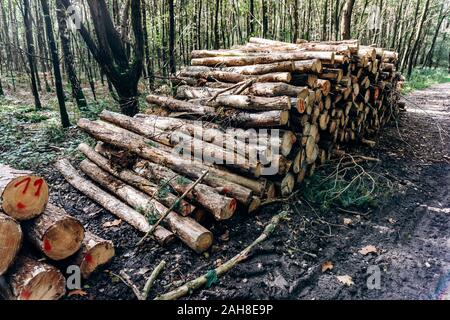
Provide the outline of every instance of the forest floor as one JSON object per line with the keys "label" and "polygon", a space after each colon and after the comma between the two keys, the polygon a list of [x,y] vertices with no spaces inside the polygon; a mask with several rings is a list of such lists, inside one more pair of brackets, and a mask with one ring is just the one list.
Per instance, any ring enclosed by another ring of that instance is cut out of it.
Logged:
{"label": "forest floor", "polygon": [[[51,187],[51,200],[82,221],[87,229],[115,242],[117,255],[106,269],[98,272],[83,285],[86,296],[75,295],[67,299],[135,299],[133,292],[114,275],[123,270],[129,274],[136,285],[142,287],[153,269],[162,259],[168,263],[149,294],[152,298],[204,273],[232,257],[256,238],[273,215],[284,209],[290,212],[289,219],[281,224],[270,239],[254,250],[247,259],[209,288],[194,292],[188,299],[450,299],[450,135],[450,84],[446,83],[409,94],[406,112],[385,128],[375,149],[357,148],[347,151],[353,155],[363,155],[379,158],[380,162],[369,162],[358,165],[334,161],[317,170],[317,174],[294,196],[285,201],[264,206],[257,215],[238,214],[230,221],[220,224],[207,222],[206,226],[214,233],[216,242],[207,254],[197,255],[177,241],[164,249],[150,242],[140,249],[135,246],[142,235],[125,223],[106,229],[103,224],[115,218],[72,188],[50,164],[59,156],[68,156],[76,163],[78,156],[75,150],[77,143],[87,139],[74,128],[63,132],[47,122],[51,120],[42,113],[16,110],[22,98],[0,102],[0,162],[19,167],[30,167],[46,177]],[[339,174],[348,174],[359,179],[357,186],[336,199],[328,194],[329,181],[325,178],[335,171],[340,168]]]}

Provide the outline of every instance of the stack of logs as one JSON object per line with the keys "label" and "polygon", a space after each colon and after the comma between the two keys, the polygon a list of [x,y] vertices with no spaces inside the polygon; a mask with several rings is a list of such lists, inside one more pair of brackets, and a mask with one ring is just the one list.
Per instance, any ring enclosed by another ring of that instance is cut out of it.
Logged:
{"label": "stack of logs", "polygon": [[66,292],[66,282],[62,272],[53,266],[35,258],[32,249],[24,245],[22,250],[23,238],[49,260],[56,261],[67,261],[66,265],[79,265],[82,277],[86,278],[99,266],[108,262],[114,255],[114,248],[112,242],[100,238],[89,232],[85,232],[83,225],[76,219],[66,213],[64,209],[60,208],[49,202],[49,189],[45,180],[29,171],[17,170],[7,166],[0,165],[0,197],[1,201],[0,214],[0,297],[11,300],[52,300],[61,298]]}
{"label": "stack of logs", "polygon": [[[248,44],[228,50],[204,50],[192,52],[192,66],[181,71],[173,80],[178,86],[175,98],[153,95],[147,96],[147,102],[161,108],[152,110],[152,114],[141,114],[131,117],[104,110],[97,121],[81,119],[77,125],[98,141],[94,149],[82,143],[79,148],[86,157],[79,167],[88,178],[83,178],[66,159],[58,163],[59,170],[73,186],[142,232],[149,233],[152,224],[161,217],[166,217],[151,235],[161,244],[166,244],[176,236],[198,253],[207,250],[213,242],[212,234],[200,224],[206,211],[218,221],[230,219],[237,210],[255,212],[263,200],[289,196],[305,177],[313,173],[316,165],[323,163],[333,155],[334,151],[353,143],[375,144],[371,139],[397,111],[397,83],[399,75],[396,71],[397,54],[377,48],[362,46],[355,40],[336,42],[302,42],[292,44],[256,38],[252,38]],[[254,140],[255,130],[223,130],[231,128],[268,129],[279,134]],[[199,177],[201,181],[191,191],[190,188]],[[187,192],[186,199],[179,197]]]}

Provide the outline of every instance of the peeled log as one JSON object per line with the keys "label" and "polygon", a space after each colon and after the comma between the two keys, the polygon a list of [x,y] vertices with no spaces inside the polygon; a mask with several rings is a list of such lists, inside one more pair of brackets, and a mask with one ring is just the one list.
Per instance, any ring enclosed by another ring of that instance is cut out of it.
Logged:
{"label": "peeled log", "polygon": [[20,256],[8,274],[7,279],[10,286],[12,295],[11,300],[59,300],[65,293],[66,282],[62,273],[54,267],[25,256]]}
{"label": "peeled log", "polygon": [[[132,171],[121,167],[115,167],[104,157],[92,149],[87,144],[81,143],[78,148],[87,158],[93,162],[103,170],[124,181],[158,200],[163,204],[169,207],[173,205],[178,198],[173,194],[169,192],[165,192],[163,197],[159,187],[148,180],[136,174]],[[196,207],[184,200],[180,200],[175,211],[184,216],[189,216],[195,209]]]}
{"label": "peeled log", "polygon": [[283,96],[288,96],[296,98],[300,95],[308,93],[308,88],[295,86],[284,83],[254,83],[248,90],[249,93],[256,96],[270,97]]}
{"label": "peeled log", "polygon": [[84,227],[78,220],[66,214],[64,210],[49,203],[46,209],[42,215],[26,224],[25,229],[27,232],[27,237],[34,246],[48,257],[53,260],[59,261],[69,257],[78,251],[84,238]]}
{"label": "peeled log", "polygon": [[238,112],[230,115],[229,120],[231,124],[239,127],[248,128],[269,128],[288,125],[289,117],[289,111],[273,110],[275,111],[269,111],[256,113]]}
{"label": "peeled log", "polygon": [[4,274],[13,263],[21,247],[23,237],[22,230],[18,222],[12,218],[0,212],[0,276]]}
{"label": "peeled log", "polygon": [[43,212],[48,201],[48,186],[44,179],[34,175],[28,171],[16,170],[8,166],[0,165],[0,199],[2,200],[1,207],[4,213],[19,221],[29,220],[39,215]]}
{"label": "peeled log", "polygon": [[219,95],[212,100],[210,99],[200,99],[190,100],[189,102],[196,104],[204,105],[216,108],[222,107],[226,107],[234,109],[250,110],[255,111],[289,110],[290,110],[291,106],[291,100],[287,97],[265,97],[242,95]]}
{"label": "peeled log", "polygon": [[[84,119],[79,119],[78,126],[82,129],[98,140],[133,152],[143,158],[155,163],[166,166],[175,171],[189,177],[198,179],[206,169],[211,172],[204,179],[205,183],[209,184],[214,187],[227,188],[226,193],[248,205],[251,199],[251,190],[257,189],[257,192],[264,192],[266,183],[265,180],[255,180],[246,178],[215,166],[209,166],[199,161],[183,158],[151,146],[142,141],[142,137],[126,130],[119,128],[122,133],[109,131],[101,124]],[[244,186],[244,188],[235,185],[237,184]],[[212,185],[219,183],[219,185]]]}
{"label": "peeled log", "polygon": [[[117,179],[103,171],[94,164],[88,160],[84,160],[79,167],[92,179],[124,201],[137,210],[143,211],[149,214],[153,214],[158,218],[167,211],[166,207],[154,199]],[[167,216],[164,221],[170,228],[185,244],[198,253],[204,252],[212,245],[213,237],[210,231],[203,227],[194,220],[188,217],[183,217],[172,211]]]}
{"label": "peeled log", "polygon": [[260,64],[265,64],[286,61],[305,60],[318,59],[326,61],[332,64],[334,63],[335,56],[335,52],[324,52],[302,51],[294,51],[286,53],[281,52],[262,55],[245,56],[215,57],[192,59],[191,64],[194,66],[211,66],[213,67],[221,65],[226,66],[240,66]]}
{"label": "peeled log", "polygon": [[[198,203],[214,215],[217,220],[225,220],[232,217],[236,209],[236,200],[218,194],[215,189],[201,183],[200,183],[186,196],[190,199]],[[141,161],[134,166],[134,171],[142,176],[156,181],[157,183],[162,184],[166,183],[173,189],[182,194],[187,191],[190,185],[194,183],[194,181],[179,175],[173,171],[160,165],[145,161]]]}
{"label": "peeled log", "polygon": [[154,104],[167,109],[173,112],[187,112],[202,115],[206,115],[210,114],[215,115],[215,109],[211,107],[197,105],[192,103],[175,99],[169,97],[165,97],[153,95],[148,95],[146,98],[147,103]]}
{"label": "peeled log", "polygon": [[[88,180],[81,177],[72,165],[66,159],[62,159],[56,162],[55,166],[68,182],[75,188],[100,205],[114,215],[127,222],[132,226],[143,233],[147,233],[151,228],[148,222],[143,215],[129,207],[119,200],[101,189]],[[168,244],[174,240],[174,236],[173,233],[158,225],[153,235],[156,241],[163,246]]]}
{"label": "peeled log", "polygon": [[79,265],[82,277],[85,279],[89,278],[91,274],[97,270],[100,267],[110,262],[115,255],[115,251],[113,242],[99,237],[95,235],[90,232],[86,232],[80,251],[77,254],[74,259],[75,263]]}

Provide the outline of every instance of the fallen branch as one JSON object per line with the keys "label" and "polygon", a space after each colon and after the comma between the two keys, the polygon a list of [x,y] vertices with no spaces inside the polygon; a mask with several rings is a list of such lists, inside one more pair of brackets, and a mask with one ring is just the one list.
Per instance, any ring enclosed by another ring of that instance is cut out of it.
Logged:
{"label": "fallen branch", "polygon": [[152,287],[156,279],[161,272],[164,268],[166,264],[166,260],[162,260],[155,269],[154,269],[146,283],[143,290],[142,296],[143,300],[147,300],[147,298]]}
{"label": "fallen branch", "polygon": [[211,285],[219,277],[225,274],[233,268],[239,263],[247,258],[252,249],[259,244],[265,241],[275,230],[281,221],[286,219],[288,215],[288,212],[284,211],[273,217],[270,222],[265,228],[261,235],[243,250],[231,259],[220,266],[195,279],[190,281],[179,287],[165,294],[159,296],[154,300],[175,300],[189,294],[193,291],[198,289],[207,284]]}

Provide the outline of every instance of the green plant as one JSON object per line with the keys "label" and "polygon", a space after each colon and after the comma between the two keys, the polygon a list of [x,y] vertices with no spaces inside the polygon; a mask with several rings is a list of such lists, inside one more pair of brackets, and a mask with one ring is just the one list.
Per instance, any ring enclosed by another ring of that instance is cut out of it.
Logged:
{"label": "green plant", "polygon": [[407,80],[403,89],[403,93],[408,93],[414,90],[419,90],[427,88],[435,84],[444,83],[450,82],[450,75],[446,69],[439,68],[439,69],[424,68],[422,69],[414,69],[410,79]]}

